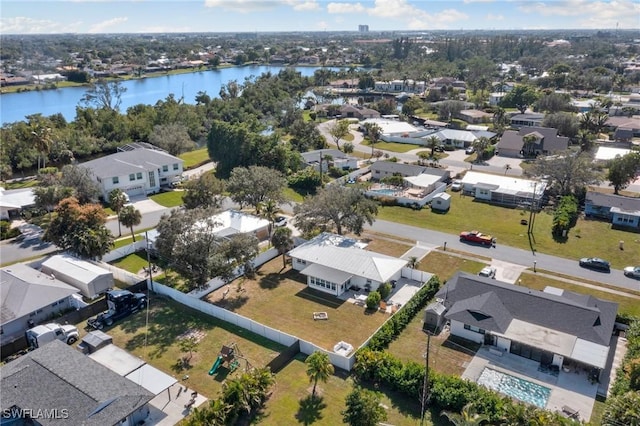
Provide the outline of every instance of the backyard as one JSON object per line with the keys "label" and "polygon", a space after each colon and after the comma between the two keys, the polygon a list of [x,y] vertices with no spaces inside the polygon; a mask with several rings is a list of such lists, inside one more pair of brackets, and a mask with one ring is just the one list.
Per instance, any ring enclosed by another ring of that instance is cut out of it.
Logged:
{"label": "backyard", "polygon": [[[529,220],[529,212],[520,209],[503,207],[474,201],[472,197],[463,196],[458,193],[452,193],[450,210],[445,214],[434,213],[429,209],[416,210],[396,206],[380,208],[378,219],[391,221],[424,228],[433,229],[457,235],[462,231],[474,229],[496,236],[499,243],[523,249],[530,249],[527,227],[521,224],[521,219]],[[532,246],[537,251],[574,260],[582,257],[599,256],[609,260],[613,268],[620,268],[637,263],[640,253],[640,234],[613,229],[609,223],[603,221],[580,218],[575,226],[570,230],[566,241],[555,241],[551,234],[552,222],[552,213],[540,212],[535,218]],[[625,241],[625,250],[619,250],[619,241]],[[473,211],[473,219],[468,215]]]}
{"label": "backyard", "polygon": [[[210,398],[216,397],[226,377],[236,374],[248,366],[264,366],[284,348],[280,345],[240,328],[193,310],[166,298],[151,297],[148,317],[146,312],[139,312],[117,323],[112,327],[102,330],[113,338],[113,343],[172,376],[182,378],[185,374],[189,375],[187,386]],[[233,373],[224,364],[213,377],[208,375],[209,370],[216,359],[223,345],[231,345],[234,342],[244,358],[240,364],[240,368]],[[181,351],[179,345],[180,339],[193,336],[199,342],[186,369],[181,366],[180,359],[189,354]],[[78,324],[82,337],[86,323]]]}
{"label": "backyard", "polygon": [[185,171],[186,170],[196,167],[210,160],[207,148],[199,149],[183,153],[178,156],[184,161],[183,167]]}
{"label": "backyard", "polygon": [[[211,293],[206,297],[207,301],[271,327],[313,343],[331,352],[335,344],[343,340],[357,348],[389,318],[388,314],[368,311],[364,308],[319,291],[308,288],[306,284],[306,277],[293,270],[289,265],[283,270],[281,257],[279,256],[259,267],[255,279],[239,278],[230,284]],[[314,320],[313,312],[327,312],[328,320]]]}

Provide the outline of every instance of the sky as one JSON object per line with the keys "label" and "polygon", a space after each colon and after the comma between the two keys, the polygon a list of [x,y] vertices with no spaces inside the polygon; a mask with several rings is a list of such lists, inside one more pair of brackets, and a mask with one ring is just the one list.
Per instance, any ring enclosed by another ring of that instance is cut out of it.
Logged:
{"label": "sky", "polygon": [[368,25],[371,31],[490,29],[502,30],[571,29],[640,29],[640,1],[634,0],[444,0],[157,0],[0,0],[0,34],[107,33],[226,32],[331,31],[357,31],[359,25]]}

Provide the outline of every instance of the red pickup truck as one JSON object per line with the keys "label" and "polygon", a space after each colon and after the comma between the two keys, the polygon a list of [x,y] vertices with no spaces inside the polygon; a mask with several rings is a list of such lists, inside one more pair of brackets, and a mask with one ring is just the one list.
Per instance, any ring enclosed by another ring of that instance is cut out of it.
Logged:
{"label": "red pickup truck", "polygon": [[460,233],[460,240],[469,242],[482,244],[485,245],[490,246],[495,244],[496,239],[490,235],[481,233],[481,232],[474,230],[472,231],[465,231]]}

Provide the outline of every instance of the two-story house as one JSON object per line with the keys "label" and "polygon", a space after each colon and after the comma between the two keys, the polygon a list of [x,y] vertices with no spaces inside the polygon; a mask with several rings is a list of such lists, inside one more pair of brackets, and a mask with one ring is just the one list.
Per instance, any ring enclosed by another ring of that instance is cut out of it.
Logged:
{"label": "two-story house", "polygon": [[169,154],[164,151],[146,148],[138,148],[119,152],[86,162],[80,165],[90,170],[100,189],[102,197],[106,200],[114,189],[118,188],[130,196],[146,195],[158,192],[161,188],[179,180],[183,172],[183,160]]}

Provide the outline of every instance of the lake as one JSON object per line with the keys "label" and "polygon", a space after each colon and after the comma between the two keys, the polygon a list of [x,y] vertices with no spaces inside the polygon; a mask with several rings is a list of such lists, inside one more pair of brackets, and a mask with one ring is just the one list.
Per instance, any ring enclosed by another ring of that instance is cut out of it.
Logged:
{"label": "lake", "polygon": [[[171,93],[178,99],[183,98],[185,103],[195,104],[195,98],[198,92],[206,92],[210,97],[215,98],[219,97],[219,91],[224,84],[234,80],[243,83],[247,77],[257,77],[267,72],[278,73],[284,67],[270,66],[245,66],[202,71],[191,73],[169,75],[122,81],[122,86],[127,88],[121,99],[120,111],[124,114],[129,107],[140,104],[153,105],[160,100],[165,100]],[[3,124],[26,120],[26,116],[39,113],[46,117],[60,112],[68,122],[73,121],[76,115],[75,111],[87,89],[83,87],[75,87],[53,90],[47,90],[5,94],[0,95],[0,119]],[[304,76],[312,76],[319,67],[293,67]],[[328,68],[332,70],[340,70],[337,68]]]}

